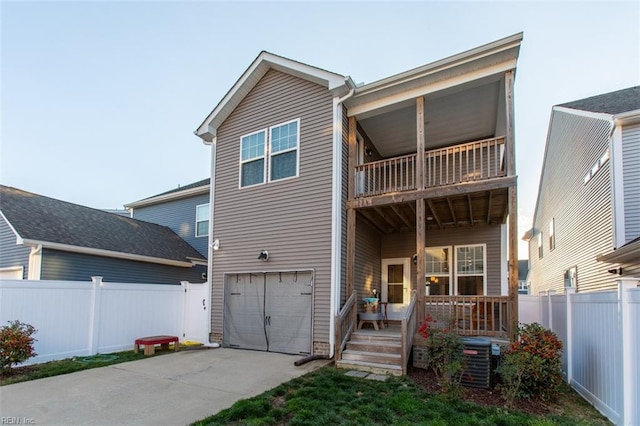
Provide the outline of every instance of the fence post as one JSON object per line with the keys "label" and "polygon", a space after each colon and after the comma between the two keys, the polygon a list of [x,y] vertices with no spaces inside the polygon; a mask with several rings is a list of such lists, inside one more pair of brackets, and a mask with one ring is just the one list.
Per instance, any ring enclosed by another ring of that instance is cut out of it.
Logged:
{"label": "fence post", "polygon": [[89,328],[88,345],[89,355],[95,355],[98,353],[99,343],[100,312],[101,304],[100,302],[102,281],[103,277],[95,276],[91,277],[92,281],[92,289],[89,324]]}
{"label": "fence post", "polygon": [[622,336],[621,348],[622,352],[623,384],[623,403],[622,424],[627,425],[635,425],[639,419],[633,418],[634,409],[637,402],[638,383],[635,382],[636,356],[632,353],[634,340],[634,330],[638,324],[633,324],[630,309],[629,290],[638,286],[638,279],[623,278],[617,279],[618,287],[618,297],[619,301]]}
{"label": "fence post", "polygon": [[552,297],[555,293],[555,291],[550,289],[547,293],[548,311],[548,321],[549,327],[548,325],[549,330],[554,331],[553,326],[553,316]]}
{"label": "fence post", "polygon": [[566,302],[566,307],[565,311],[566,315],[566,337],[565,348],[567,359],[567,383],[571,385],[573,377],[573,353],[572,342],[573,338],[572,335],[573,331],[572,316],[572,309],[573,299],[572,295],[575,294],[575,288],[565,288]]}

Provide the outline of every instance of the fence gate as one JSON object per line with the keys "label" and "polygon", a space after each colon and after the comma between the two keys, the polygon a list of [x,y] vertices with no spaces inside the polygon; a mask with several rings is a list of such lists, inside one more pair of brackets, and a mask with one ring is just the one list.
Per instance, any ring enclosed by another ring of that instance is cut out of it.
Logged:
{"label": "fence gate", "polygon": [[313,271],[301,271],[283,272],[225,274],[225,294],[223,346],[230,347],[294,354],[309,354],[311,350],[311,330],[313,279]]}
{"label": "fence gate", "polygon": [[208,282],[205,283],[184,283],[184,315],[183,340],[199,342],[204,344],[208,343],[209,324],[211,319],[209,305],[210,286]]}

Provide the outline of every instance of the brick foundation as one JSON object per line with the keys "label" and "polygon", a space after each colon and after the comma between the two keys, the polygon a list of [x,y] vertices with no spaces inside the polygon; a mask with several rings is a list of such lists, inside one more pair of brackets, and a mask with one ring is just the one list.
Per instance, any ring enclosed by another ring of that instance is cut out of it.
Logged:
{"label": "brick foundation", "polygon": [[329,355],[330,346],[329,343],[325,342],[313,342],[313,355]]}
{"label": "brick foundation", "polygon": [[209,341],[212,343],[218,343],[222,345],[222,333],[215,332],[211,332],[209,335]]}

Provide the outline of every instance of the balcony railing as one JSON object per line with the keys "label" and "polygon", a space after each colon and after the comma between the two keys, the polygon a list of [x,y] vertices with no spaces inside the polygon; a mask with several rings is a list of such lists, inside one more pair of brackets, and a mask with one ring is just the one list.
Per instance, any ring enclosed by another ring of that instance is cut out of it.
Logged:
{"label": "balcony railing", "polygon": [[459,335],[474,336],[486,336],[509,337],[508,312],[508,296],[424,296],[425,312],[433,318],[432,327],[452,327]]}
{"label": "balcony railing", "polygon": [[504,164],[505,152],[505,137],[499,137],[426,151],[423,158],[424,182],[422,186],[416,177],[416,155],[413,154],[357,165],[355,169],[355,197],[365,197],[397,192],[415,190],[421,187],[428,188],[502,177],[506,175]]}

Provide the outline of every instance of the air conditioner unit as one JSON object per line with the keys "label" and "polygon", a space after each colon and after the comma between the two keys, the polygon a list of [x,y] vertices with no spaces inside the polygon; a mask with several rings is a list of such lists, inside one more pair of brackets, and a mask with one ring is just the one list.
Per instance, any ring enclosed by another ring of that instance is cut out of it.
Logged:
{"label": "air conditioner unit", "polygon": [[491,373],[492,345],[490,339],[477,337],[479,338],[463,338],[463,351],[465,363],[465,369],[462,375],[461,383],[463,386],[481,388],[490,388],[491,382]]}

